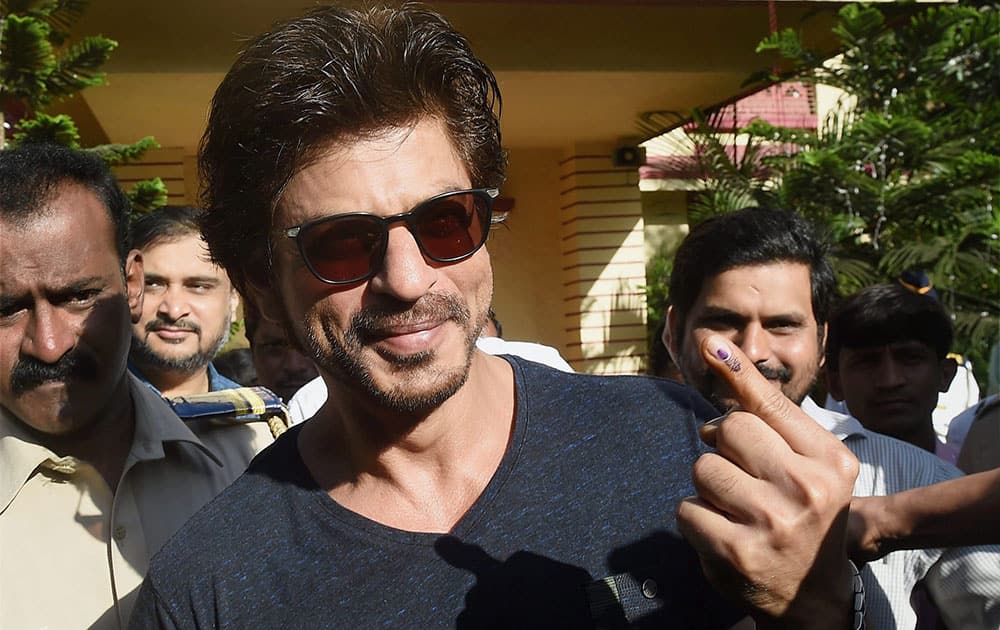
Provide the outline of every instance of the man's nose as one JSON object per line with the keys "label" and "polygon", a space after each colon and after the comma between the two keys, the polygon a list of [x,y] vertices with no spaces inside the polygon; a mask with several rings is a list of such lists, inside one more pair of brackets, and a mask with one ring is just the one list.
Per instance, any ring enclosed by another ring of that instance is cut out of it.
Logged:
{"label": "man's nose", "polygon": [[771,357],[770,342],[770,336],[764,328],[756,324],[749,324],[740,333],[735,341],[743,352],[752,363],[757,363],[766,361]]}
{"label": "man's nose", "polygon": [[380,271],[369,281],[372,291],[392,296],[401,302],[410,303],[414,302],[427,293],[437,280],[437,270],[428,263],[419,248],[414,237],[405,225],[397,224],[389,230],[385,255]]}
{"label": "man's nose", "polygon": [[79,336],[79,323],[63,311],[47,304],[40,304],[33,310],[25,331],[21,346],[21,353],[35,358],[42,362],[50,364],[55,363],[75,347]]}
{"label": "man's nose", "polygon": [[895,388],[905,384],[906,380],[905,372],[900,364],[890,355],[882,357],[875,371],[874,376],[876,385],[881,388],[888,389]]}
{"label": "man's nose", "polygon": [[160,297],[160,301],[157,306],[157,315],[162,319],[169,321],[176,321],[190,314],[190,303],[181,287],[171,286],[166,289]]}

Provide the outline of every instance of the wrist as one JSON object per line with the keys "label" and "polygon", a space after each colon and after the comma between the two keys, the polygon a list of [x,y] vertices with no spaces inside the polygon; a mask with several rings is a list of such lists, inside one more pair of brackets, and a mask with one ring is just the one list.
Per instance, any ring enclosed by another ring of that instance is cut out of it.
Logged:
{"label": "wrist", "polygon": [[789,609],[779,618],[755,618],[757,630],[786,630],[806,628],[813,630],[865,630],[864,619],[864,591],[859,572],[853,562],[847,560],[843,564],[837,574],[824,582],[814,584],[815,595],[808,596],[804,593],[799,597],[794,609]]}
{"label": "wrist", "polygon": [[879,556],[883,556],[899,549],[901,545],[911,534],[913,528],[912,523],[908,522],[907,517],[909,513],[899,503],[899,495],[887,495],[880,500],[878,504],[880,508],[877,513],[876,530],[879,536],[878,545],[880,552]]}

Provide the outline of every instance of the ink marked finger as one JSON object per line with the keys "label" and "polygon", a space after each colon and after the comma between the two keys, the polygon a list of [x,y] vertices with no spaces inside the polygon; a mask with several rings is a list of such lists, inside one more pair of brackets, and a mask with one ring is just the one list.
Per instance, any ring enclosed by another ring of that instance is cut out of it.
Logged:
{"label": "ink marked finger", "polygon": [[719,335],[711,335],[702,342],[701,352],[708,365],[726,382],[738,401],[740,408],[759,417],[783,438],[794,451],[804,455],[821,453],[826,450],[831,434],[809,418],[798,406],[785,397],[783,393],[760,373],[739,349]]}

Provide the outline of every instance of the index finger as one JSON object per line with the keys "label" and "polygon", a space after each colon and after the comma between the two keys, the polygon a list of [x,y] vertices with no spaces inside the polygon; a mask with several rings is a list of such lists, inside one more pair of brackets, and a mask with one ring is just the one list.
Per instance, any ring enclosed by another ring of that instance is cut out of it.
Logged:
{"label": "index finger", "polygon": [[729,387],[738,401],[740,409],[756,415],[782,437],[795,452],[804,455],[818,454],[827,449],[829,440],[839,443],[835,436],[810,418],[800,407],[787,398],[781,390],[766,379],[753,365],[741,350],[718,335],[711,335],[702,341],[701,348],[702,355],[708,365]]}

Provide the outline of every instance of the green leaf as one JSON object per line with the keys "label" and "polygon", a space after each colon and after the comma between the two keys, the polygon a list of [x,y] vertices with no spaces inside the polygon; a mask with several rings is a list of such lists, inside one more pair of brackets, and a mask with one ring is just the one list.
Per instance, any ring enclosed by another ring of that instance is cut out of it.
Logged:
{"label": "green leaf", "polygon": [[52,27],[54,32],[67,33],[71,31],[73,23],[84,13],[89,4],[89,0],[42,0],[31,3],[38,7],[29,10],[34,14],[46,20]]}
{"label": "green leaf", "polygon": [[126,193],[132,205],[133,213],[140,215],[145,214],[154,210],[167,204],[168,198],[168,191],[166,186],[160,178],[158,177],[149,180],[139,181],[130,189]]}
{"label": "green leaf", "polygon": [[149,150],[160,146],[152,136],[147,136],[132,144],[109,144],[99,145],[86,150],[96,154],[103,160],[110,165],[118,165],[134,161],[140,159],[145,152]]}
{"label": "green leaf", "polygon": [[85,88],[104,83],[106,75],[98,70],[109,58],[112,52],[119,45],[115,41],[99,36],[85,38],[68,49],[63,55],[59,56],[57,63],[47,80],[48,93],[52,96],[62,96],[72,94]]}
{"label": "green leaf", "polygon": [[11,14],[4,19],[2,29],[2,54],[0,54],[0,96],[11,96],[24,99],[34,106],[44,101],[47,77],[55,67],[56,59],[51,45],[48,40],[50,29],[47,24],[32,17],[23,17]]}
{"label": "green leaf", "polygon": [[760,41],[756,48],[757,53],[769,51],[776,51],[783,57],[787,59],[797,59],[801,57],[804,52],[801,36],[793,29],[788,28],[772,33]]}
{"label": "green leaf", "polygon": [[12,144],[16,145],[31,142],[50,142],[76,149],[79,148],[80,137],[76,125],[70,117],[64,114],[53,116],[38,112],[34,117],[20,121],[16,131],[11,138]]}

